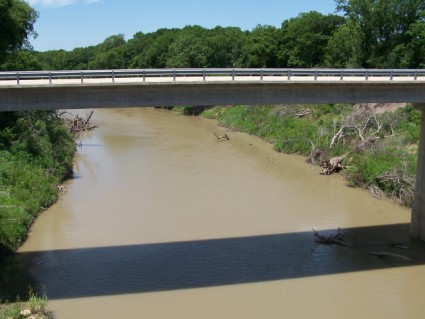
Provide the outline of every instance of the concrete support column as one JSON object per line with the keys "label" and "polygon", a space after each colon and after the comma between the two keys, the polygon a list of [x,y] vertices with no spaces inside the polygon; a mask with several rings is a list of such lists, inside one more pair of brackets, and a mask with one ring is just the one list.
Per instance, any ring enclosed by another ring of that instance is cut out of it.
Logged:
{"label": "concrete support column", "polygon": [[412,237],[425,241],[425,103],[423,104],[417,104],[414,106],[422,111],[422,115],[420,136],[418,154],[418,158],[414,202],[412,206],[411,224],[410,233]]}

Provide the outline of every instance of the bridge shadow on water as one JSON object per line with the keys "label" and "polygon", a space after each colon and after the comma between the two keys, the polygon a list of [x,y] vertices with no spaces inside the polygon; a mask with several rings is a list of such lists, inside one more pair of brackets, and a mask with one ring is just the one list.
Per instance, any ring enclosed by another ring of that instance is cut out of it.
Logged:
{"label": "bridge shadow on water", "polygon": [[[247,283],[252,283],[345,273],[425,264],[425,243],[408,238],[409,224],[363,227],[342,230],[345,242],[355,245],[357,249],[338,245],[327,246],[315,244],[313,232],[305,232],[246,237],[124,246],[45,251],[18,254],[17,259],[27,263],[30,275],[34,279],[37,290],[45,290],[49,299],[75,298],[164,291]],[[371,251],[386,252],[406,256],[410,261],[392,256],[378,257],[369,253]],[[406,249],[391,246],[392,242],[410,247]],[[337,230],[326,230],[319,233],[332,233]]]}

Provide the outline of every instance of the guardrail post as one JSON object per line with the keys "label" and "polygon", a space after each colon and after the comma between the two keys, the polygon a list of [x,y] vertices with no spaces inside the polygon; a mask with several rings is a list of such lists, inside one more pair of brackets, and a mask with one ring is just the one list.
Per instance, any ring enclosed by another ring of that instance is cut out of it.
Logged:
{"label": "guardrail post", "polygon": [[19,86],[20,82],[20,74],[18,73],[16,75],[17,83]]}
{"label": "guardrail post", "polygon": [[261,82],[263,79],[263,72],[264,72],[262,68],[261,70],[260,74],[260,78]]}
{"label": "guardrail post", "polygon": [[342,81],[344,78],[344,71],[345,70],[341,69],[340,74],[340,80]]}
{"label": "guardrail post", "polygon": [[392,69],[390,75],[390,80],[392,81],[393,80],[394,72]]}
{"label": "guardrail post", "polygon": [[291,80],[291,70],[288,70],[288,80]]}
{"label": "guardrail post", "polygon": [[416,69],[415,71],[414,80],[417,80],[418,75],[418,71]]}
{"label": "guardrail post", "polygon": [[49,74],[49,84],[52,84],[52,75],[50,71]]}
{"label": "guardrail post", "polygon": [[115,80],[115,73],[116,72],[112,71],[112,81],[114,84]]}
{"label": "guardrail post", "polygon": [[206,79],[206,71],[207,70],[203,69],[203,81],[207,80]]}
{"label": "guardrail post", "polygon": [[235,80],[235,71],[236,70],[232,69],[232,80]]}
{"label": "guardrail post", "polygon": [[317,70],[315,70],[314,73],[314,80],[317,80]]}
{"label": "guardrail post", "polygon": [[143,82],[147,81],[146,80],[146,74],[145,69],[142,74],[143,76]]}
{"label": "guardrail post", "polygon": [[365,80],[368,80],[369,78],[369,70],[366,70],[366,75]]}
{"label": "guardrail post", "polygon": [[83,72],[80,73],[81,83],[83,83]]}
{"label": "guardrail post", "polygon": [[176,70],[173,70],[173,81],[176,81]]}

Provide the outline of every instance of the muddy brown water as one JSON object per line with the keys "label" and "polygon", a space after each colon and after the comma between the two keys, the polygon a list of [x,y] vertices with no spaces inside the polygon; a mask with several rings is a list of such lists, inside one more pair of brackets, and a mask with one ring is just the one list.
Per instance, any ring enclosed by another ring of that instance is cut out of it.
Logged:
{"label": "muddy brown water", "polygon": [[[219,128],[214,121],[193,117],[187,117],[163,110],[134,108],[115,110],[95,110],[94,121],[100,127],[83,140],[75,160],[75,178],[66,183],[67,193],[58,203],[41,215],[32,228],[29,238],[19,251],[18,258],[24,260],[37,291],[46,291],[49,303],[57,318],[273,318],[425,318],[425,249],[423,244],[408,238],[409,210],[391,202],[373,198],[366,191],[348,188],[340,176],[319,176],[316,167],[306,164],[302,157],[277,154],[270,145],[254,137]],[[334,234],[340,226],[345,241],[356,247],[315,245],[312,228],[324,234]],[[376,257],[368,252],[387,252],[408,257],[410,261],[390,256]],[[230,141],[218,142],[213,133],[228,133]],[[392,243],[407,245],[409,249],[393,248]]]}

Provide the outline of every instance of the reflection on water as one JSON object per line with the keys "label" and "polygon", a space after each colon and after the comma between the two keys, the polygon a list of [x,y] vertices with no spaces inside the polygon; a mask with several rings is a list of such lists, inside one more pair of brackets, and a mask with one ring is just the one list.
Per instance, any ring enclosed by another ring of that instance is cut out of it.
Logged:
{"label": "reflection on water", "polygon": [[[66,197],[39,218],[18,257],[29,264],[29,272],[39,289],[45,289],[58,318],[127,317],[166,318],[273,318],[310,316],[321,317],[337,316],[386,318],[390,317],[419,318],[425,314],[422,300],[425,294],[424,244],[408,239],[409,210],[389,202],[374,199],[364,191],[348,188],[339,176],[324,177],[316,174],[317,168],[306,164],[302,158],[277,154],[266,144],[255,138],[216,127],[215,122],[151,109],[96,110],[95,119],[100,128],[84,141],[75,162],[75,174],[80,178],[68,181]],[[357,247],[315,245],[312,229],[334,231],[342,227],[345,240]],[[389,256],[382,258],[371,255],[371,251],[385,252],[407,256],[411,262]],[[225,142],[217,142],[213,132],[227,132],[231,139]],[[390,246],[394,242],[409,246],[408,250]]]}

